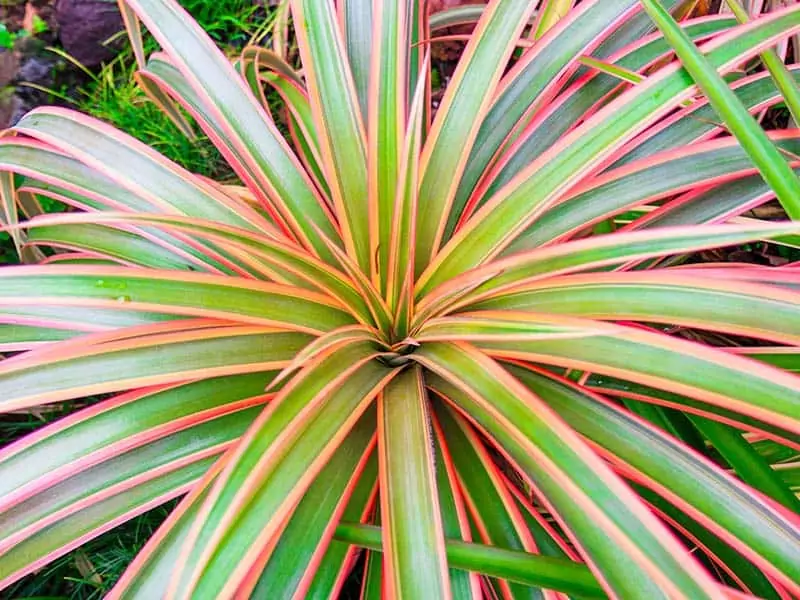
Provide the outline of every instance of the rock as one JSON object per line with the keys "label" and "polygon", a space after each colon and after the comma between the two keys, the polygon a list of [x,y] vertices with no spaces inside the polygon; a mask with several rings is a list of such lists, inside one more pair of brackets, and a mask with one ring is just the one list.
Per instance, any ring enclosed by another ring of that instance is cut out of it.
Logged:
{"label": "rock", "polygon": [[19,82],[30,83],[45,87],[52,85],[53,81],[52,70],[55,62],[52,57],[42,56],[30,56],[23,61],[17,73],[17,79]]}
{"label": "rock", "polygon": [[61,42],[66,52],[86,66],[91,67],[111,58],[116,54],[115,49],[107,46],[104,42],[125,28],[116,3],[112,0],[57,0],[55,15],[58,24]]}
{"label": "rock", "polygon": [[13,83],[16,85],[14,110],[11,115],[9,125],[13,125],[27,112],[37,106],[49,103],[49,95],[46,90],[54,88],[55,82],[55,70],[58,58],[47,50],[43,42],[34,38],[27,38],[17,45],[18,67]]}
{"label": "rock", "polygon": [[12,51],[5,49],[0,49],[0,88],[5,87],[15,79],[19,65],[17,55]]}
{"label": "rock", "polygon": [[0,89],[0,131],[12,125],[15,121],[19,119],[18,114],[21,107],[21,101],[14,93],[14,87],[8,87]]}

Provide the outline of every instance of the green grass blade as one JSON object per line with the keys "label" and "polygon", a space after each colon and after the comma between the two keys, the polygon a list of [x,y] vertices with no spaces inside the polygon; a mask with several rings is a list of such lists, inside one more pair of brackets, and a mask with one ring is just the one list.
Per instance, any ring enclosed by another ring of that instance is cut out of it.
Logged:
{"label": "green grass blade", "polygon": [[701,417],[690,415],[689,417],[696,427],[711,443],[715,447],[743,481],[779,502],[795,513],[800,513],[800,501],[784,482],[780,476],[755,450],[743,437],[741,433],[729,426]]}
{"label": "green grass blade", "polygon": [[[530,586],[539,586],[564,592],[582,598],[605,598],[604,593],[587,567],[568,560],[542,556],[490,546],[454,540],[447,540],[446,545],[447,559],[453,567],[478,572],[488,576],[511,580]],[[382,535],[379,527],[344,523],[337,528],[336,537],[341,540],[377,551],[382,551]]]}
{"label": "green grass blade", "polygon": [[733,135],[738,139],[765,179],[770,185],[789,216],[793,219],[800,219],[800,181],[783,156],[768,138],[759,124],[740,103],[725,80],[718,74],[716,69],[683,32],[680,27],[656,0],[642,0],[643,5],[653,20],[673,47],[684,67],[707,97],[714,108]]}

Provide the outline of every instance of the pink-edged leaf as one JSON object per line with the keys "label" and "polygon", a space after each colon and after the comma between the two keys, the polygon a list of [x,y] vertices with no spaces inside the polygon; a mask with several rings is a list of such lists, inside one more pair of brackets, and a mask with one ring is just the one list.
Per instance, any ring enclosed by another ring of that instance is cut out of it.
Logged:
{"label": "pink-edged leaf", "polygon": [[420,367],[408,369],[389,383],[378,399],[378,448],[381,497],[382,528],[387,587],[390,597],[420,597],[427,594],[444,599],[452,597],[444,546],[444,534],[436,481],[430,424],[429,405]]}
{"label": "pink-edged leaf", "polygon": [[[691,80],[677,65],[664,68],[642,85],[624,94],[591,117],[534,161],[498,192],[464,225],[425,269],[417,284],[418,292],[424,293],[442,282],[492,258],[502,251],[538,217],[559,200],[560,195],[612,155],[617,148],[648,125],[691,96],[694,90]],[[766,17],[736,28],[732,33],[720,36],[705,46],[708,58],[723,71],[758,53],[760,49],[800,27],[800,7],[790,7]]]}
{"label": "pink-edged leaf", "polygon": [[524,285],[475,304],[481,310],[518,310],[557,315],[561,314],[601,320],[635,321],[697,327],[793,345],[800,345],[800,315],[797,308],[800,303],[800,293],[775,286],[702,277],[703,270],[661,270],[584,274],[542,279],[529,285]]}
{"label": "pink-edged leaf", "polygon": [[322,169],[325,174],[339,223],[346,252],[364,273],[369,273],[372,260],[370,253],[369,224],[370,205],[369,201],[366,138],[364,122],[359,106],[352,74],[344,50],[344,42],[332,3],[307,0],[291,0],[293,18],[302,25],[295,30],[304,67],[310,101],[322,157]]}
{"label": "pink-edged leaf", "polygon": [[[459,486],[473,522],[484,544],[535,553],[538,549],[535,541],[512,494],[495,463],[471,426],[457,413],[453,412],[451,408],[437,405],[436,410],[437,421],[452,456],[453,466],[458,478]],[[505,598],[543,598],[542,592],[516,583],[498,580],[497,585]]]}
{"label": "pink-edged leaf", "polygon": [[523,0],[498,0],[487,6],[446,90],[430,133],[426,141],[421,158],[417,249],[415,259],[417,274],[421,273],[436,253],[443,239],[458,185],[482,122],[490,106],[497,85],[518,38],[536,4]]}
{"label": "pink-edged leaf", "polygon": [[[638,383],[680,394],[763,421],[799,434],[800,377],[770,366],[716,349],[651,331],[641,327],[607,324],[603,322],[544,315],[530,312],[501,311],[497,312],[478,312],[453,320],[455,326],[470,325],[470,318],[477,319],[471,338],[481,349],[493,356],[548,364],[628,379]],[[522,336],[506,341],[496,334],[514,327],[521,331],[532,330],[543,324],[583,326],[587,329],[594,328],[594,334],[575,338],[563,337],[537,338],[528,341]],[[484,325],[486,318],[494,323]]]}
{"label": "pink-edged leaf", "polygon": [[3,412],[50,402],[97,394],[115,392],[137,387],[181,382],[193,379],[277,370],[286,366],[291,358],[311,340],[307,335],[277,331],[273,328],[253,327],[220,327],[208,322],[187,321],[160,325],[148,325],[122,330],[128,337],[117,332],[92,334],[46,346],[0,362],[0,387],[3,399],[0,408]]}
{"label": "pink-edged leaf", "polygon": [[[357,341],[318,359],[305,368],[285,387],[248,431],[205,503],[183,548],[180,563],[183,567],[174,573],[170,592],[178,597],[189,597],[193,594],[230,594],[241,585],[254,565],[265,559],[264,547],[273,548],[297,503],[343,439],[355,427],[360,432],[374,432],[374,413],[364,414],[377,393],[394,374],[374,360],[375,352],[370,344]],[[232,558],[236,564],[230,569]]]}
{"label": "pink-edged leaf", "polygon": [[172,0],[124,0],[135,12],[164,49],[190,86],[209,119],[201,122],[207,134],[216,141],[237,173],[256,194],[265,206],[274,206],[300,239],[322,257],[329,256],[315,234],[316,227],[335,239],[337,233],[332,218],[308,176],[274,124],[227,59],[194,21]]}
{"label": "pink-edged leaf", "polygon": [[649,486],[698,520],[700,524],[719,535],[767,573],[796,593],[798,588],[794,568],[800,554],[800,518],[738,481],[709,460],[640,419],[624,411],[605,399],[570,382],[545,373],[513,368],[515,375],[582,435],[613,456],[612,463],[618,460],[641,473]]}
{"label": "pink-edged leaf", "polygon": [[[330,542],[324,555],[320,560],[314,577],[305,592],[305,598],[321,600],[339,596],[352,569],[357,565],[358,549],[350,544],[335,539]],[[352,522],[364,522],[372,512],[377,494],[377,481],[378,473],[377,454],[373,453],[364,468],[353,490],[348,503],[341,516],[341,521]],[[263,579],[256,591],[269,589],[269,583]]]}
{"label": "pink-edged leaf", "polygon": [[283,592],[297,598],[307,598],[310,587],[314,585],[317,571],[331,543],[335,529],[348,506],[361,480],[369,481],[376,471],[377,461],[373,451],[375,438],[373,429],[364,435],[350,434],[341,444],[300,501],[264,566],[256,569],[258,573],[258,581],[250,595],[258,596],[267,594],[279,585]]}
{"label": "pink-edged leaf", "polygon": [[649,588],[656,597],[666,592],[693,597],[718,597],[718,586],[668,531],[646,508],[635,495],[567,425],[538,398],[495,362],[471,346],[461,343],[431,343],[424,346],[414,354],[414,358],[441,377],[429,382],[495,441],[497,448],[513,461],[540,492],[600,579],[607,591],[617,594],[633,593],[641,594]]}

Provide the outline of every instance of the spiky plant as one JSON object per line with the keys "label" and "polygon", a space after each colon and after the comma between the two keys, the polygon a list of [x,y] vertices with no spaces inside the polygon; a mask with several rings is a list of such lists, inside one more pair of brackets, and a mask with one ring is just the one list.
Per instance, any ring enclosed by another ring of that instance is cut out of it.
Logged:
{"label": "spiky plant", "polygon": [[[800,217],[800,185],[791,167],[800,148],[800,130],[765,132],[751,115],[789,98],[798,67],[728,76],[800,30],[800,4],[742,23],[723,15],[677,24],[666,10],[687,7],[678,1],[584,0],[580,3],[495,0],[486,7],[435,112],[431,103],[426,43],[433,34],[422,2],[407,0],[291,0],[302,72],[271,50],[248,48],[234,67],[172,0],[126,0],[122,6],[133,43],[141,51],[140,19],[164,49],[142,64],[141,83],[189,131],[180,105],[218,146],[243,185],[222,185],[184,171],[134,139],[88,117],[58,109],[36,109],[0,140],[4,213],[21,251],[43,264],[0,269],[0,340],[11,356],[0,364],[0,409],[14,412],[88,396],[90,405],[6,447],[0,456],[0,588],[167,499],[183,498],[119,581],[109,598],[333,598],[360,585],[364,598],[558,597],[699,598],[800,596],[800,549],[796,460],[800,442],[800,269],[691,263],[698,251],[774,238],[793,244],[797,224],[748,222],[747,211],[776,197],[791,217]],[[284,141],[264,102],[269,85],[285,100],[290,139]],[[17,208],[31,218],[45,196],[79,209],[17,223]],[[435,28],[470,19],[471,9],[435,17]]]}

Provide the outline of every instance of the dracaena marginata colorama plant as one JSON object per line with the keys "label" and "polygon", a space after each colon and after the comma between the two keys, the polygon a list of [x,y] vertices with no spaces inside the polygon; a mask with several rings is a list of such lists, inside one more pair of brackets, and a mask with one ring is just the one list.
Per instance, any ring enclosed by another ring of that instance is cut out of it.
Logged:
{"label": "dracaena marginata colorama plant", "polygon": [[[80,398],[101,397],[0,452],[0,587],[6,587],[84,542],[169,499],[181,500],[110,592],[109,598],[328,598],[361,585],[364,598],[566,597],[697,598],[800,596],[800,530],[794,458],[800,450],[800,269],[687,262],[702,250],[761,240],[796,241],[796,223],[754,221],[747,211],[776,197],[791,218],[800,218],[800,186],[793,170],[800,147],[800,130],[764,131],[755,117],[791,96],[800,68],[747,69],[800,30],[800,4],[746,20],[723,14],[677,23],[668,11],[686,6],[670,0],[494,1],[480,11],[460,9],[427,18],[425,3],[408,0],[292,0],[289,5],[301,68],[284,55],[286,28],[277,27],[274,49],[249,48],[232,64],[172,0],[125,0],[121,6],[140,65],[140,85],[192,136],[192,118],[219,148],[240,180],[235,186],[196,177],[125,134],[80,114],[50,107],[30,113],[0,140],[3,218],[30,265],[0,269],[0,348],[13,355],[0,363],[0,410],[19,411]],[[444,27],[477,17],[477,25],[437,108],[431,103],[428,43]],[[266,103],[269,90],[278,91],[287,110],[285,140]],[[40,197],[56,198],[74,209],[63,214],[37,215]],[[147,58],[142,51],[142,23],[162,48]]]}

